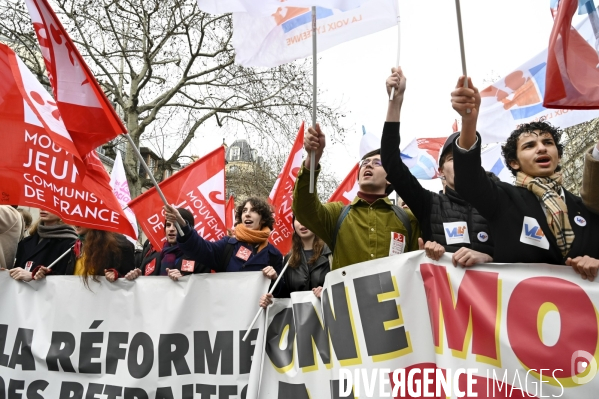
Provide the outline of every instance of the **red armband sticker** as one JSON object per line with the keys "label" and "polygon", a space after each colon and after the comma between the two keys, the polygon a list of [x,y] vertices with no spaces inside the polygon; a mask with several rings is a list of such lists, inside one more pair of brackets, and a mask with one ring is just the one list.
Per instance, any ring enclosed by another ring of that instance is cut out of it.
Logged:
{"label": "red armband sticker", "polygon": [[30,261],[26,262],[24,270],[27,271],[31,271],[31,269],[33,265],[33,261]]}
{"label": "red armband sticker", "polygon": [[154,258],[153,260],[146,265],[144,275],[146,276],[150,275],[154,272],[156,265],[156,258]]}
{"label": "red armband sticker", "polygon": [[242,246],[241,246],[235,256],[245,261],[247,261],[252,253],[252,251]]}
{"label": "red armband sticker", "polygon": [[182,262],[181,271],[186,272],[193,272],[195,267],[195,261],[191,260],[183,260]]}

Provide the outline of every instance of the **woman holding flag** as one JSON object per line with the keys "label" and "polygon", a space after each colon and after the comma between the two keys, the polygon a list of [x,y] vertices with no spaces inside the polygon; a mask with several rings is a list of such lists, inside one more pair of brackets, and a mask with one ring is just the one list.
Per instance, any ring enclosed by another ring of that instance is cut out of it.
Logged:
{"label": "woman holding flag", "polygon": [[[275,281],[282,268],[282,254],[267,240],[274,225],[274,219],[270,205],[266,201],[252,196],[243,204],[237,207],[235,215],[236,221],[233,237],[227,236],[215,242],[208,241],[201,237],[194,228],[187,223],[176,208],[169,205],[164,206],[166,220],[173,223],[178,222],[184,232],[184,236],[177,235],[177,242],[185,255],[217,272],[262,271],[265,277]],[[281,284],[277,288],[281,290]]]}
{"label": "woman holding flag", "polygon": [[[65,252],[74,245],[77,238],[77,234],[72,226],[65,225],[59,217],[45,210],[40,210],[40,217],[36,223],[30,228],[30,235],[26,238],[19,242],[16,256],[15,267],[10,270],[10,276],[16,280],[30,281],[35,274],[33,273],[43,266],[48,266],[56,260]],[[65,274],[66,269],[72,264],[72,256],[65,256],[56,263],[52,269],[57,275]]]}

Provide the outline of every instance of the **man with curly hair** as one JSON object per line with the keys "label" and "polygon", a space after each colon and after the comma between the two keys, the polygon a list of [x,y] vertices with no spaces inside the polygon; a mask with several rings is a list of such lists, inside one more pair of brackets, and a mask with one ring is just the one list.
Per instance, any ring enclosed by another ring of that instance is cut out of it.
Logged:
{"label": "man with curly hair", "polygon": [[543,121],[524,124],[513,131],[502,149],[507,166],[516,178],[515,185],[489,180],[481,166],[481,138],[475,130],[480,104],[480,94],[470,81],[464,88],[465,77],[461,77],[451,96],[452,106],[462,117],[462,131],[454,143],[455,186],[459,194],[473,205],[488,221],[495,239],[494,261],[501,263],[546,263],[570,266],[585,279],[593,280],[597,275],[599,267],[599,216],[589,211],[580,198],[563,189],[559,162],[563,153],[560,130]]}
{"label": "man with curly hair", "polygon": [[164,206],[166,220],[173,223],[178,222],[184,232],[184,236],[177,235],[177,242],[183,253],[200,263],[217,272],[260,271],[269,279],[275,280],[282,269],[282,254],[267,240],[274,225],[273,210],[267,202],[259,198],[251,197],[236,209],[236,224],[232,238],[227,236],[215,242],[211,242],[201,237],[194,228],[194,226],[190,226],[175,208],[168,205]]}

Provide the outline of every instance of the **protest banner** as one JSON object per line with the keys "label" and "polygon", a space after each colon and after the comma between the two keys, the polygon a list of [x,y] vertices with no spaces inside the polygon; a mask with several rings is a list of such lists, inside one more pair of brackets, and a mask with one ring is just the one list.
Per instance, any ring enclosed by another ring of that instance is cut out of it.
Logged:
{"label": "protest banner", "polygon": [[[0,398],[73,399],[91,398],[164,399],[203,397],[244,398],[248,389],[254,347],[260,342],[259,328],[253,329],[245,343],[241,340],[250,322],[261,294],[265,293],[270,282],[258,272],[212,274],[187,276],[174,282],[167,278],[141,277],[134,281],[121,279],[114,283],[107,282],[103,276],[87,290],[78,276],[50,276],[43,280],[26,283],[13,280],[6,271],[0,273],[0,303],[7,304],[0,313]],[[241,286],[234,296],[224,294]]]}
{"label": "protest banner", "polygon": [[[585,281],[569,267],[538,264],[491,264],[464,269],[453,266],[449,255],[444,255],[440,261],[432,261],[419,251],[362,263],[330,272],[327,276],[320,303],[311,293],[293,293],[291,299],[276,300],[267,312],[259,398],[297,399],[318,398],[451,397],[514,398],[537,397],[594,398],[599,387],[597,372],[599,290],[596,283]],[[339,387],[339,379],[350,383]]]}
{"label": "protest banner", "polygon": [[[191,212],[195,220],[195,228],[202,237],[210,241],[215,241],[221,239],[227,234],[225,222],[225,158],[224,147],[220,146],[202,158],[187,166],[182,170],[161,182],[159,186],[170,203],[177,208],[185,208]],[[165,222],[162,200],[154,187],[129,202],[129,206],[134,212],[141,227],[155,249],[161,249],[166,239],[164,232]]]}

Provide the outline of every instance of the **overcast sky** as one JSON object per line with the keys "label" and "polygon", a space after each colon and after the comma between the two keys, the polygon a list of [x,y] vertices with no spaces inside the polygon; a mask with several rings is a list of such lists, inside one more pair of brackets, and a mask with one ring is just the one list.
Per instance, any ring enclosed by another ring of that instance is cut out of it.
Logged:
{"label": "overcast sky", "polygon": [[[450,95],[462,70],[454,1],[446,0],[400,0],[401,28],[401,65],[408,80],[406,95],[402,111],[402,144],[414,137],[438,137],[450,135],[452,124],[457,115],[450,106]],[[339,180],[343,179],[357,160],[362,125],[375,134],[380,136],[386,114],[387,100],[384,83],[396,59],[397,43],[397,29],[391,28],[335,47],[319,54],[318,75],[319,88],[325,91],[321,100],[336,103],[341,102],[346,113],[340,124],[349,130],[344,143],[329,144],[325,153],[327,167],[333,169]],[[547,47],[553,22],[549,8],[549,0],[462,0],[461,4],[468,75],[472,77],[473,83],[481,90],[491,82],[483,83],[507,74]],[[202,145],[193,145],[197,153],[204,154],[209,151],[204,140]],[[427,186],[433,190],[441,186],[438,180]],[[222,137],[215,141],[215,146]]]}

